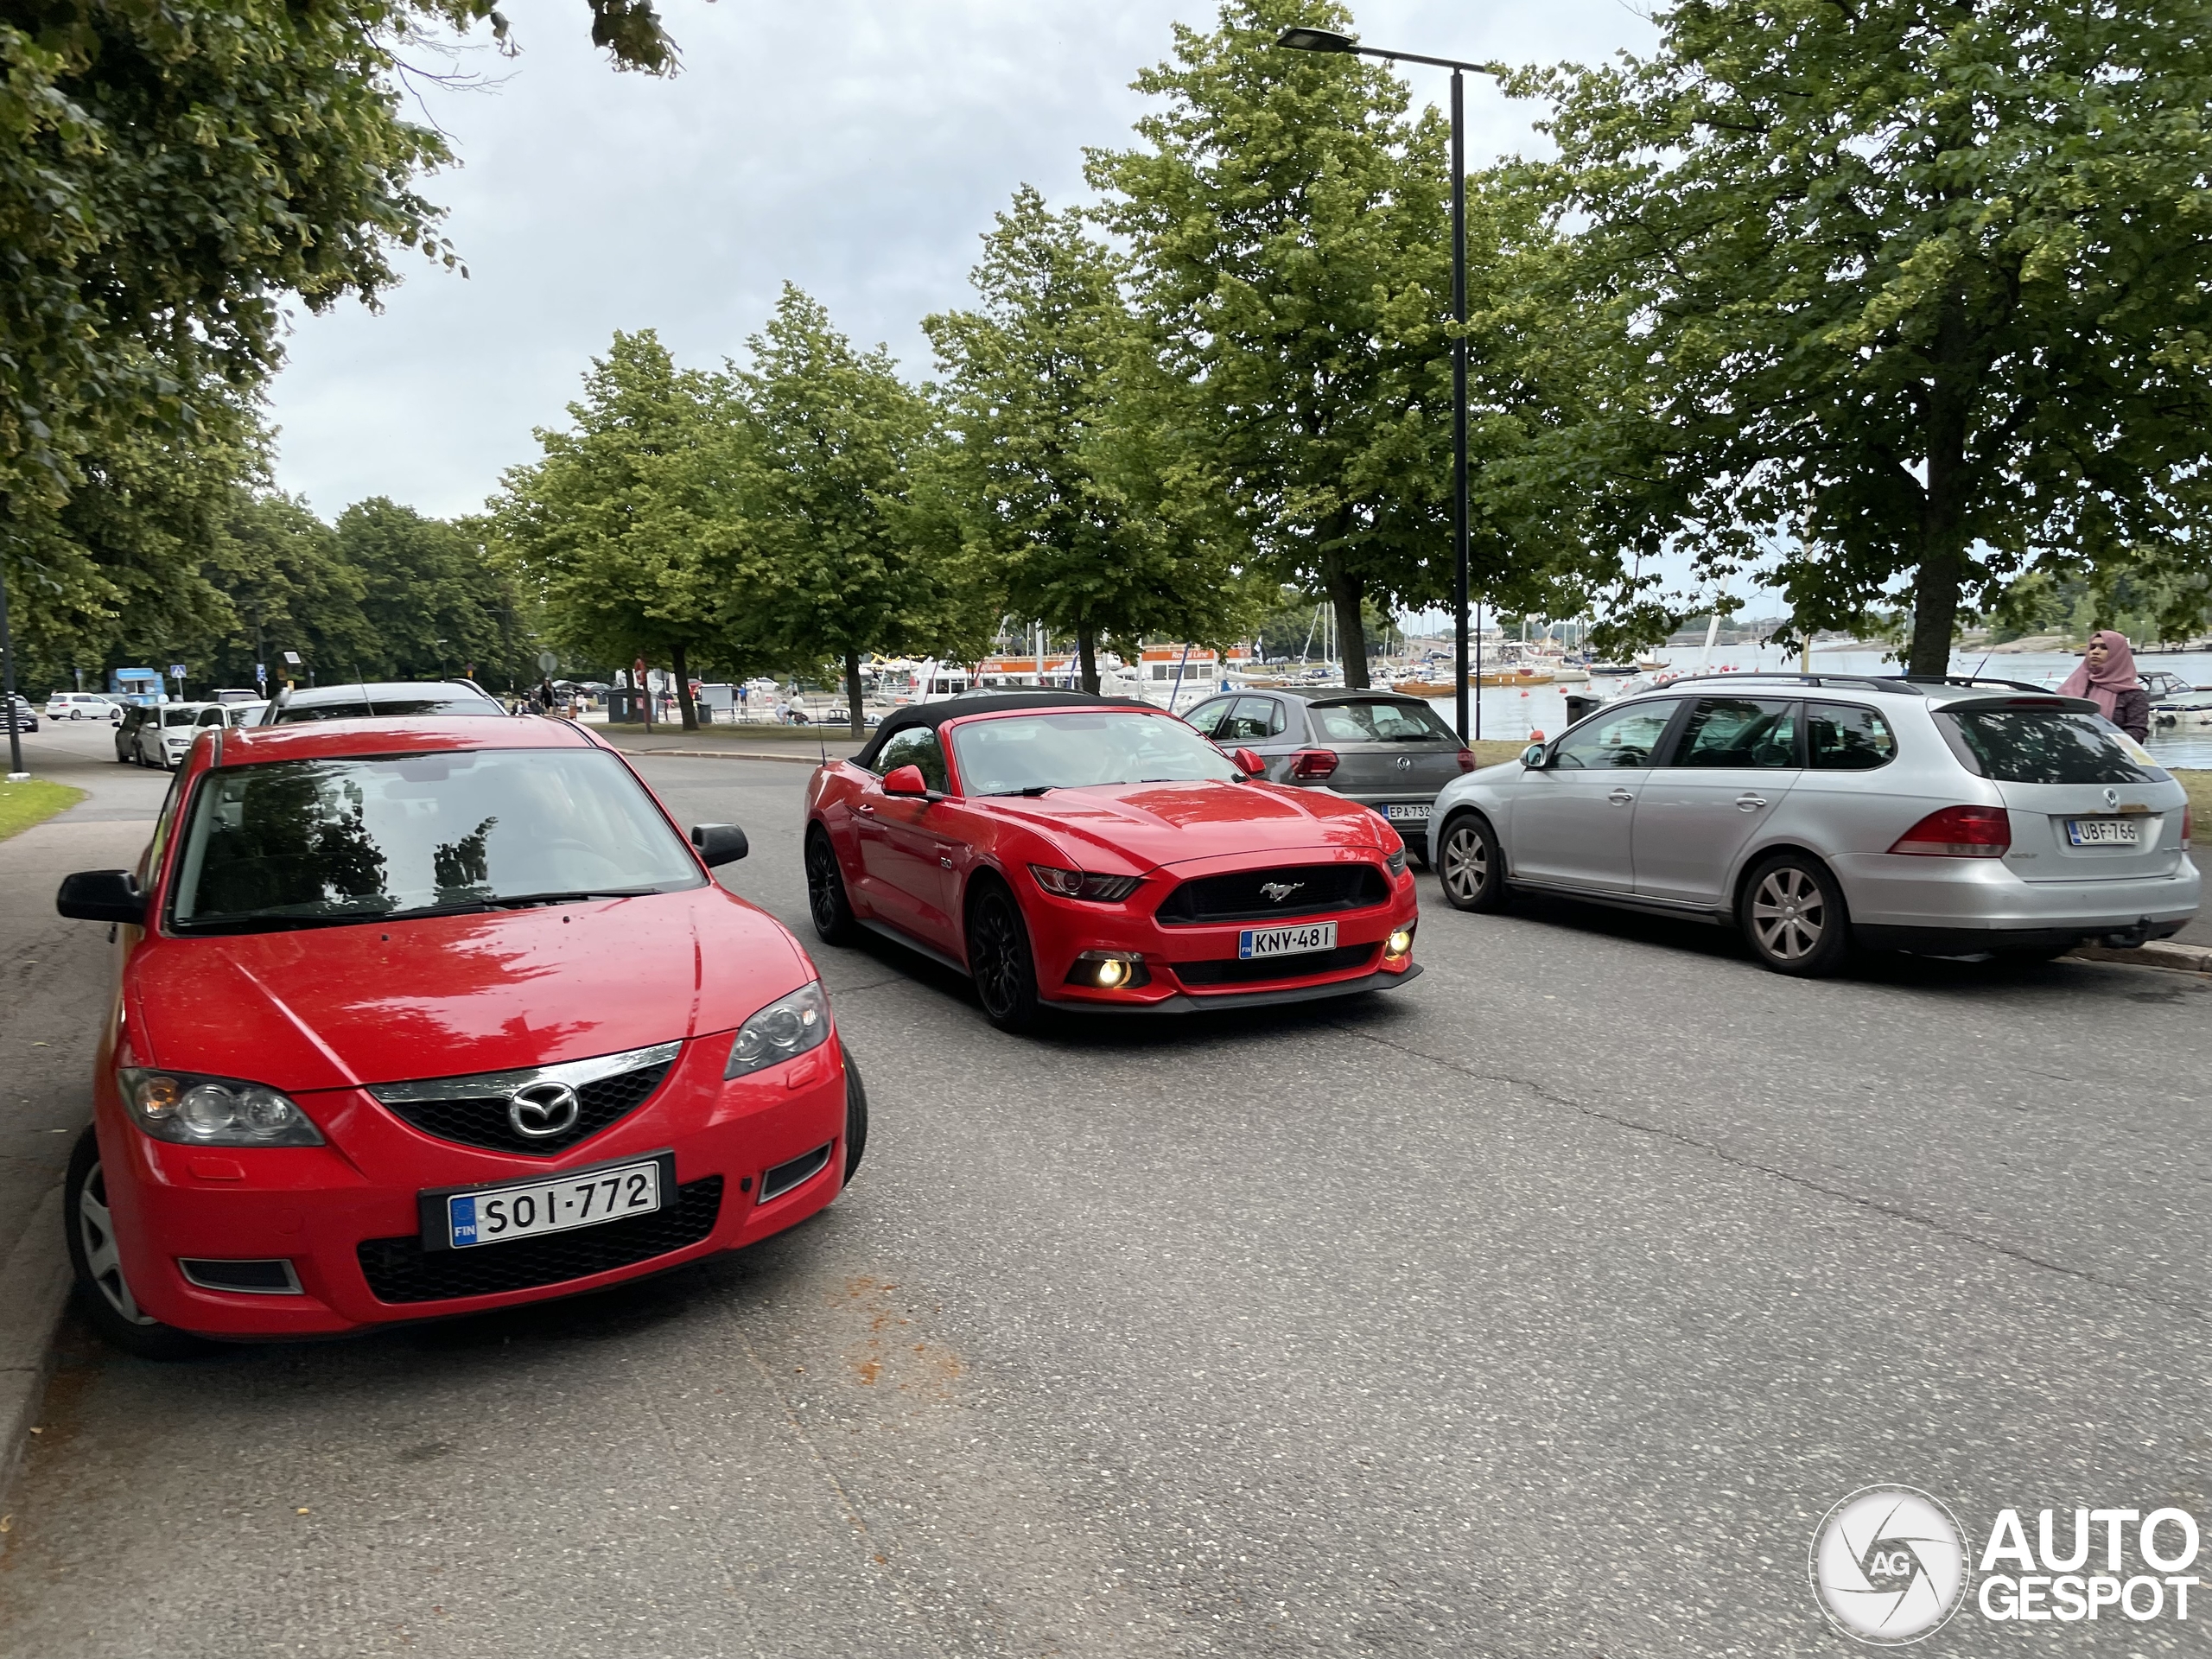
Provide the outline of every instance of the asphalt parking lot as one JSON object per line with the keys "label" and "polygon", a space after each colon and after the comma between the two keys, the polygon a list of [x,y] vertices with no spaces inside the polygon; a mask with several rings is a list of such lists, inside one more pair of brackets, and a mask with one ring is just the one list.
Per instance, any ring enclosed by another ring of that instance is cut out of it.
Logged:
{"label": "asphalt parking lot", "polygon": [[[1805,1550],[1824,1510],[1870,1482],[1922,1486],[1982,1524],[1999,1506],[2212,1504],[2205,1135],[2212,1092],[2212,987],[2194,976],[2072,963],[2029,968],[1893,961],[1821,984],[1765,975],[1722,932],[1547,904],[1489,918],[1452,913],[1425,879],[1418,982],[1363,1001],[1178,1022],[1065,1027],[1036,1041],[994,1032],[957,977],[886,944],[816,954],[874,1103],[868,1166],[829,1212],[747,1253],[594,1298],[327,1344],[249,1348],[166,1368],[116,1357],[73,1326],[0,1546],[0,1650],[11,1655],[1782,1655],[1852,1653],[1812,1605]],[[73,843],[68,818],[8,845],[6,1058],[90,1051],[71,986],[99,986],[107,947],[16,891]],[[797,836],[803,766],[657,758],[645,769],[681,820],[741,823],[756,850],[724,878],[807,937]],[[2196,1622],[2015,1629],[1961,1618],[1922,1650],[1949,1654],[2202,1652]],[[10,1154],[29,1170],[83,1093],[59,1062],[8,1093]]]}

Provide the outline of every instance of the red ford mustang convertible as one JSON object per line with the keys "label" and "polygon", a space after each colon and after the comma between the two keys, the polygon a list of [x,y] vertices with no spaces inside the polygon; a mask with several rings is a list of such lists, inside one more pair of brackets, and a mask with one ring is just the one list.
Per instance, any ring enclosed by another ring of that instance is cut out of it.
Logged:
{"label": "red ford mustang convertible", "polygon": [[726,823],[679,832],[622,757],[565,722],[474,719],[346,721],[204,734],[182,766],[138,869],[73,874],[58,897],[62,915],[118,924],[119,988],[94,1072],[94,1123],[75,1151],[65,1194],[69,1249],[90,1317],[113,1342],[151,1357],[188,1351],[188,1334],[283,1338],[479,1310],[593,1288],[753,1242],[822,1209],[858,1165],[867,1107],[809,957],[779,922],[715,884],[708,868],[745,855],[743,832]]}
{"label": "red ford mustang convertible", "polygon": [[1070,695],[1013,694],[929,704],[891,714],[855,759],[823,765],[809,789],[804,855],[811,918],[825,942],[840,943],[868,926],[973,977],[986,1015],[1004,1030],[1026,1028],[1042,1010],[1177,1012],[1300,1001],[1389,988],[1410,979],[1417,906],[1401,837],[1373,810],[1327,792],[1269,785],[1256,756],[1232,760],[1179,719],[1140,702]]}

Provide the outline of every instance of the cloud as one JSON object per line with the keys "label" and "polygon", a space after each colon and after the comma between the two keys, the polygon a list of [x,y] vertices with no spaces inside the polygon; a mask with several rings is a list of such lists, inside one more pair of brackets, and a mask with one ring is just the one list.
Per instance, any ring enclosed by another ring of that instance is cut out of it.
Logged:
{"label": "cloud", "polygon": [[[354,306],[296,320],[288,365],[273,389],[280,483],[327,514],[376,493],[444,516],[476,510],[505,467],[535,457],[534,427],[562,424],[587,362],[616,330],[655,327],[682,362],[707,365],[742,352],[787,278],[823,300],[841,327],[862,344],[885,343],[918,378],[931,370],[919,318],[964,301],[979,234],[1021,181],[1060,204],[1083,198],[1083,147],[1124,145],[1143,101],[1128,87],[1139,68],[1169,56],[1173,22],[1211,27],[1211,5],[1147,0],[1104,8],[1057,0],[818,0],[794,7],[752,0],[664,0],[664,14],[684,51],[684,73],[671,81],[613,73],[591,48],[573,0],[529,0],[509,7],[524,53],[512,62],[477,49],[461,61],[498,79],[480,92],[423,88],[423,109],[450,134],[462,166],[429,181],[471,277],[414,269],[378,314]],[[1543,7],[1475,9],[1434,0],[1394,0],[1359,9],[1364,40],[1478,60],[1586,61],[1651,41],[1650,25],[1616,0],[1558,0]],[[1530,145],[1530,106],[1510,105],[1478,79],[1469,86],[1470,162]],[[1417,97],[1444,102],[1443,73],[1408,67]]]}

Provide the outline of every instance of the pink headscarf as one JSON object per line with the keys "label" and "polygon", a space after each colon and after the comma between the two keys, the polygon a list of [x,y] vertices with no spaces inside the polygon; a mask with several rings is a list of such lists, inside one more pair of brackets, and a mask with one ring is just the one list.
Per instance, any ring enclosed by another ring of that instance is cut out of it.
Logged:
{"label": "pink headscarf", "polygon": [[2093,671],[2086,659],[2059,687],[2061,696],[2088,696],[2094,701],[2106,719],[2113,715],[2120,693],[2138,686],[2139,677],[2129,642],[2118,631],[2102,630],[2092,634],[2091,644],[2101,641],[2107,646],[2107,658],[2102,667]]}

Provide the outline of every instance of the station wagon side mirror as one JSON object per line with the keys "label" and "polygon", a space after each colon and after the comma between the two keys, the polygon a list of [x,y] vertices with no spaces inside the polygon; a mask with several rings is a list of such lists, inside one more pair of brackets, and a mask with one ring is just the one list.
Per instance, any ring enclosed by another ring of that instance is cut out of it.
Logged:
{"label": "station wagon side mirror", "polygon": [[1267,774],[1267,764],[1264,759],[1250,747],[1241,747],[1232,751],[1230,759],[1247,776],[1263,777]]}
{"label": "station wagon side mirror", "polygon": [[143,926],[146,918],[146,896],[139,888],[133,873],[124,870],[78,872],[64,877],[56,897],[56,911],[64,918]]}
{"label": "station wagon side mirror", "polygon": [[1535,743],[1528,747],[1520,756],[1521,764],[1527,769],[1543,769],[1548,766],[1548,753],[1547,745],[1541,743]]}
{"label": "station wagon side mirror", "polygon": [[704,863],[711,868],[743,859],[749,854],[749,841],[742,829],[734,824],[696,824],[690,830],[690,839]]}
{"label": "station wagon side mirror", "polygon": [[929,798],[931,793],[925,779],[918,766],[906,765],[896,767],[885,776],[881,786],[883,792],[891,796]]}

